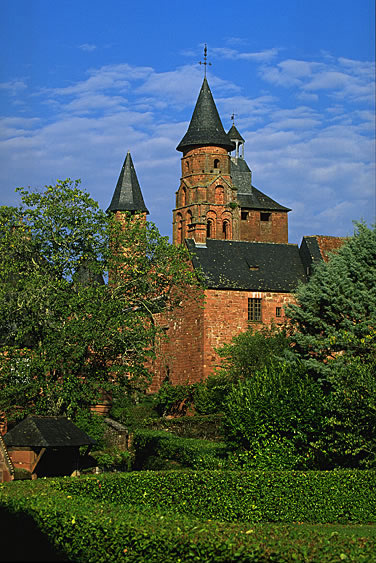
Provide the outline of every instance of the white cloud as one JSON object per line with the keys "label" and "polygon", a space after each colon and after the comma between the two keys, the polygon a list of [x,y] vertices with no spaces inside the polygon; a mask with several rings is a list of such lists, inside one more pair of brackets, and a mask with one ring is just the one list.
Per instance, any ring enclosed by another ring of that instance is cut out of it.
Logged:
{"label": "white cloud", "polygon": [[25,90],[27,87],[25,81],[21,80],[13,80],[9,81],[0,83],[0,90],[6,91],[12,95],[17,95],[21,90]]}
{"label": "white cloud", "polygon": [[210,52],[219,58],[231,59],[236,60],[246,60],[258,62],[262,62],[269,61],[273,59],[278,55],[279,49],[275,48],[265,50],[257,52],[241,52],[238,50],[226,47],[220,47],[216,48],[212,48]]}
{"label": "white cloud", "polygon": [[87,43],[84,43],[79,46],[80,49],[85,52],[92,52],[97,49],[96,45]]}

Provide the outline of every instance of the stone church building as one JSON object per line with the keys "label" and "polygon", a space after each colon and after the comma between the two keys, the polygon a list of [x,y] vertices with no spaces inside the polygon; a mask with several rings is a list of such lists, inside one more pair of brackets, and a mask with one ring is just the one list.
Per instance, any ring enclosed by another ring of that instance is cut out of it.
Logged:
{"label": "stone church building", "polygon": [[[327,259],[328,252],[342,245],[343,239],[336,237],[312,236],[304,237],[300,246],[288,243],[288,208],[270,198],[252,185],[252,173],[244,158],[244,140],[234,124],[229,131],[225,132],[207,81],[205,77],[186,133],[176,148],[182,153],[180,185],[176,193],[176,206],[173,212],[173,245],[186,244],[192,256],[192,267],[201,273],[205,284],[204,301],[196,299],[194,295],[188,295],[179,308],[167,316],[162,314],[156,320],[163,328],[169,338],[160,342],[153,370],[152,390],[157,390],[164,381],[168,380],[175,384],[193,383],[208,377],[219,360],[216,349],[250,326],[259,327],[263,324],[284,322],[284,306],[295,300],[293,294],[299,283],[308,280],[313,263]],[[109,209],[118,216],[125,211],[146,215],[148,213],[130,154],[128,152]]]}

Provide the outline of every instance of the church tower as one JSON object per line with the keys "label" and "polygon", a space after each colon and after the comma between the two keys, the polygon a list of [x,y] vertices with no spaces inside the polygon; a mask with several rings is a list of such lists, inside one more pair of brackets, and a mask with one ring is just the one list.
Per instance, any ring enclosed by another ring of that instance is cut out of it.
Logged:
{"label": "church tower", "polygon": [[213,239],[227,240],[239,238],[239,213],[237,207],[237,195],[231,179],[231,164],[229,152],[235,150],[235,144],[231,142],[223,127],[211,92],[205,76],[188,130],[176,149],[183,153],[181,161],[182,165],[181,180],[179,188],[176,194],[176,207],[173,211],[173,243],[177,245],[182,244],[185,239],[194,239],[197,244],[205,244],[208,238]]}

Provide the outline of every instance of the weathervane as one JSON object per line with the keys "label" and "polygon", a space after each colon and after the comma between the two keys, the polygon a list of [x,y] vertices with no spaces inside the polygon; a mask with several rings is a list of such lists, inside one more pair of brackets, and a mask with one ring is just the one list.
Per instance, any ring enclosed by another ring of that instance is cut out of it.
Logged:
{"label": "weathervane", "polygon": [[238,115],[233,112],[230,118],[232,120],[233,126],[234,124],[235,117],[238,117],[236,116]]}
{"label": "weathervane", "polygon": [[204,50],[204,62],[199,61],[200,66],[201,65],[204,65],[205,69],[204,74],[205,78],[206,78],[207,68],[208,65],[211,66],[211,62],[207,62],[207,46],[205,43]]}

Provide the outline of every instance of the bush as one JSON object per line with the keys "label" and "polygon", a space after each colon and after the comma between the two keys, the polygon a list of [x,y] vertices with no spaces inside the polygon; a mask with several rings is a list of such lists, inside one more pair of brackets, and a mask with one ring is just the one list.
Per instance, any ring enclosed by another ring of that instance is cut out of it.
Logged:
{"label": "bush", "polygon": [[222,363],[218,373],[225,375],[232,382],[252,377],[256,371],[266,368],[280,359],[284,358],[286,350],[289,348],[289,340],[285,328],[274,326],[268,327],[264,326],[257,330],[251,328],[245,332],[234,337],[231,343],[225,345],[217,351],[222,359]]}
{"label": "bush", "polygon": [[[321,427],[322,415],[321,411],[323,399],[320,387],[306,376],[299,365],[277,363],[255,373],[252,379],[241,381],[234,387],[226,402],[223,426],[225,439],[232,449],[248,450],[253,453],[254,467],[267,468],[297,468],[311,467],[314,463],[310,445]],[[260,466],[256,465],[259,459]]]}
{"label": "bush", "polygon": [[54,480],[54,486],[68,494],[89,495],[91,499],[148,509],[159,508],[170,512],[189,515],[205,520],[209,518],[229,522],[243,521],[256,522],[319,522],[323,523],[336,522],[376,522],[376,491],[374,486],[376,475],[375,471],[348,470],[323,472],[319,471],[207,471],[194,471],[144,472],[106,475],[81,479],[66,479]]}
{"label": "bush", "polygon": [[314,445],[320,458],[321,466],[328,468],[339,467],[362,467],[371,468],[376,466],[376,436],[375,432],[376,424],[376,361],[365,363],[359,358],[349,358],[345,356],[341,356],[330,362],[328,373],[328,383],[330,387],[330,391],[325,398],[324,405],[324,418],[322,431]]}
{"label": "bush", "polygon": [[100,469],[106,471],[130,471],[132,466],[132,454],[128,451],[120,450],[116,448],[106,450],[93,452],[91,455],[96,461],[97,464]]}
{"label": "bush", "polygon": [[92,413],[88,410],[84,409],[77,410],[77,412],[75,417],[73,421],[78,427],[96,441],[96,448],[105,448],[105,443],[104,434],[106,429],[106,425],[102,416]]}
{"label": "bush", "polygon": [[218,469],[225,466],[226,448],[224,444],[211,441],[186,438],[181,438],[166,431],[158,431],[140,430],[135,433],[132,446],[135,457],[134,466],[136,470],[145,469],[152,469],[156,470],[176,468],[176,466],[183,468],[204,469]]}
{"label": "bush", "polygon": [[187,438],[192,438],[203,439],[213,441],[221,441],[223,437],[221,429],[223,416],[221,412],[216,414],[206,415],[184,416],[170,419],[168,418],[159,418],[155,420],[150,420],[146,423],[146,427],[151,430],[167,430],[180,437]]}
{"label": "bush", "polygon": [[189,408],[192,407],[194,401],[195,385],[173,385],[169,382],[164,382],[156,395],[154,395],[154,403],[156,410],[160,416],[172,415],[176,414],[185,415]]}
{"label": "bush", "polygon": [[[349,529],[338,526],[312,526],[301,523],[311,521],[375,522],[375,472],[362,471],[290,473],[286,472],[206,472],[184,472],[121,474],[75,479],[56,479],[0,485],[0,505],[19,515],[30,515],[67,559],[78,562],[139,561],[174,563],[178,561],[226,562],[297,561],[332,563],[336,561],[373,561],[375,545],[371,538],[374,534],[372,526],[353,526]],[[299,523],[294,525],[282,525],[264,523],[269,520]]]}

